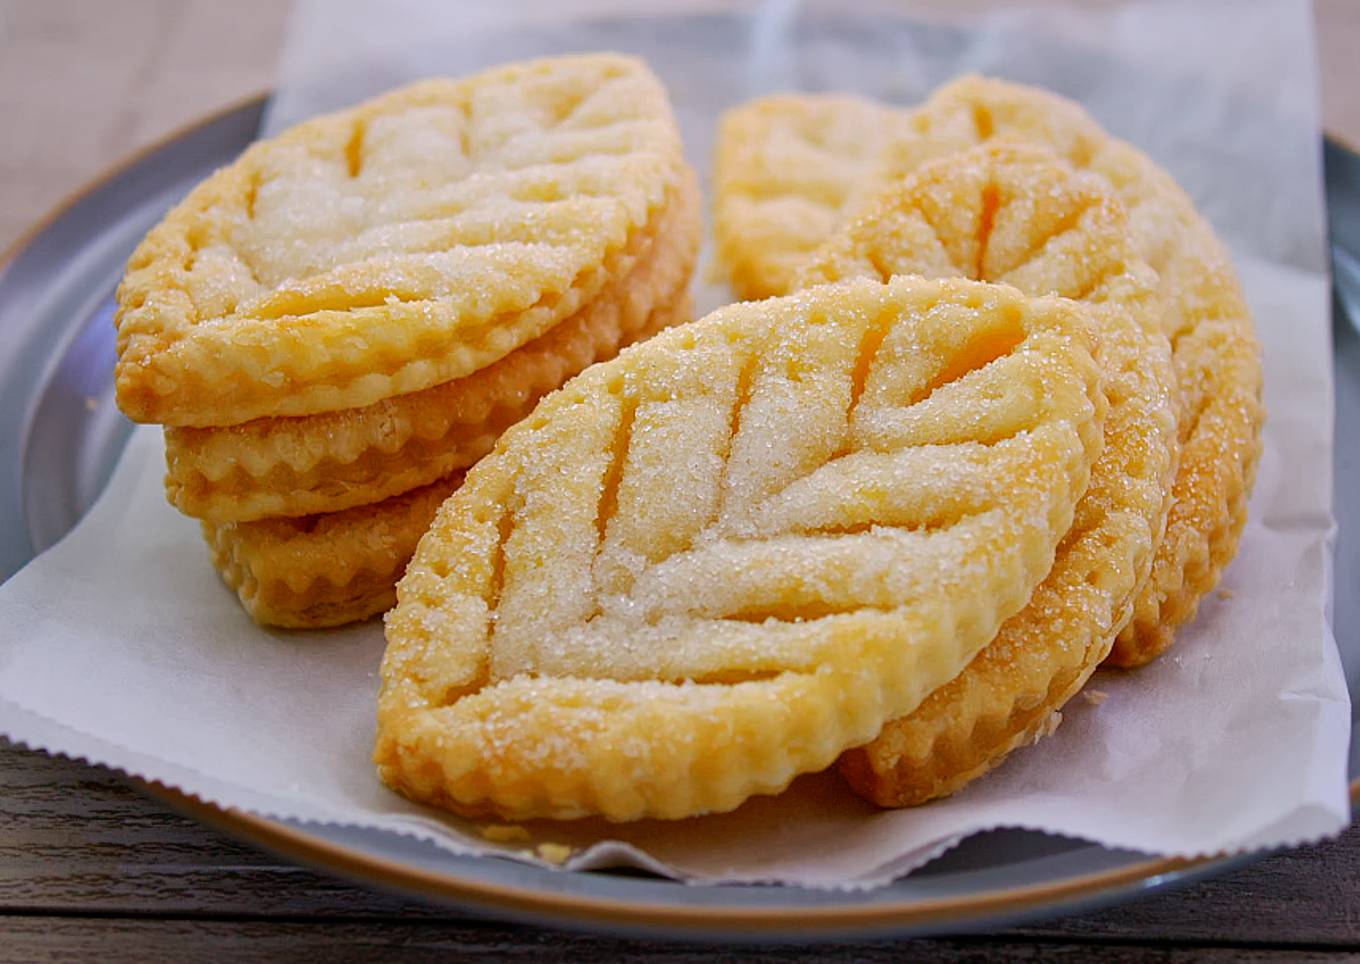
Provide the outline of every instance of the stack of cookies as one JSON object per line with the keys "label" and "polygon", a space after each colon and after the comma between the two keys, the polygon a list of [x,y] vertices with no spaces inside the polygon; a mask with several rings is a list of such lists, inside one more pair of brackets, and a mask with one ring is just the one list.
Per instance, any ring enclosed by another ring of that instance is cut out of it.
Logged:
{"label": "stack of cookies", "polygon": [[720,130],[715,204],[717,252],[744,302],[662,335],[580,375],[512,431],[439,512],[402,582],[388,624],[376,757],[383,780],[409,797],[472,814],[527,817],[673,818],[731,809],[753,794],[780,792],[796,775],[835,765],[857,793],[886,806],[912,805],[954,792],[1059,724],[1062,708],[1104,660],[1133,667],[1163,652],[1235,551],[1261,443],[1261,366],[1252,324],[1226,252],[1175,182],[1136,149],[1107,135],[1076,106],[1035,89],[966,77],[910,112],[843,97],[774,97],[732,111]]}
{"label": "stack of cookies", "polygon": [[1034,88],[964,77],[911,111],[840,96],[780,96],[736,108],[720,127],[714,210],[718,260],[745,301],[685,325],[700,206],[663,90],[645,67],[627,57],[591,56],[514,65],[461,81],[429,81],[294,129],[254,148],[192,193],[139,247],[120,292],[118,402],[134,419],[165,423],[170,501],[201,520],[217,567],[259,622],[323,627],[389,610],[375,758],[383,781],[409,797],[473,816],[675,818],[727,810],[833,765],[861,796],[892,807],[951,794],[1049,731],[1101,662],[1134,668],[1164,652],[1235,553],[1260,450],[1262,368],[1251,320],[1226,251],[1177,184],[1141,152],[1107,134],[1077,106]]}
{"label": "stack of cookies", "polygon": [[118,293],[118,404],[133,420],[165,424],[168,499],[201,523],[215,563],[257,622],[281,626],[332,626],[380,613],[395,601],[393,586],[439,505],[504,431],[568,378],[640,337],[689,318],[688,285],[698,248],[699,200],[664,90],[646,66],[627,57],[605,55],[553,59],[496,69],[467,79],[426,81],[301,125],[253,147],[196,189],[140,244]]}

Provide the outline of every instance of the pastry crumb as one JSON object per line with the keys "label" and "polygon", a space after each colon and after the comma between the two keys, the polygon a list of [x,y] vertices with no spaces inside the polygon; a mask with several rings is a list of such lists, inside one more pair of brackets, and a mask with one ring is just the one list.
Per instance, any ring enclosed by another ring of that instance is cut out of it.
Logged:
{"label": "pastry crumb", "polygon": [[92,396],[85,396],[83,400],[86,411],[93,412],[97,410],[99,406],[99,398]]}
{"label": "pastry crumb", "polygon": [[1101,705],[1109,697],[1106,692],[1098,690],[1084,690],[1081,695],[1088,704],[1095,706]]}
{"label": "pastry crumb", "polygon": [[570,856],[573,850],[570,846],[558,843],[544,842],[537,846],[536,851],[540,858],[555,865],[562,865]]}
{"label": "pastry crumb", "polygon": [[1226,588],[1220,588],[1216,594],[1219,599],[1224,601],[1233,599],[1235,595],[1233,590]]}
{"label": "pastry crumb", "polygon": [[479,828],[479,832],[482,837],[490,842],[503,843],[521,841],[527,841],[531,838],[528,830],[522,826],[516,825],[488,825]]}
{"label": "pastry crumb", "polygon": [[1064,715],[1059,711],[1055,711],[1035,728],[1031,741],[1031,745],[1036,744],[1043,739],[1053,734],[1061,723]]}

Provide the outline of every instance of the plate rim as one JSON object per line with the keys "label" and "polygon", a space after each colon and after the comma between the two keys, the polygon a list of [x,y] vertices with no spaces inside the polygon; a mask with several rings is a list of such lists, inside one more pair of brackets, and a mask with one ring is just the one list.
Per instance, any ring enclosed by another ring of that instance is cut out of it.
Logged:
{"label": "plate rim", "polygon": [[[285,821],[203,801],[177,788],[127,775],[127,780],[146,794],[197,821],[302,864],[442,904],[490,910],[503,916],[569,927],[601,927],[638,932],[663,928],[668,936],[772,940],[796,931],[800,939],[830,939],[842,934],[892,933],[944,925],[962,927],[1072,910],[1183,883],[1249,863],[1274,851],[1182,857],[1152,857],[1121,866],[1030,885],[1008,886],[963,895],[824,905],[692,905],[575,894],[484,880],[419,867],[339,843]],[[124,174],[179,141],[233,115],[266,105],[271,91],[262,88],[180,124],[108,165],[64,196],[0,251],[0,275],[49,229],[81,203]],[[1325,128],[1319,133],[1342,149],[1360,157],[1360,151],[1349,139]],[[1360,807],[1360,775],[1348,784],[1352,811]]]}
{"label": "plate rim", "polygon": [[[580,929],[585,925],[641,931],[663,927],[668,936],[696,938],[713,937],[751,941],[789,938],[796,928],[797,939],[828,940],[849,932],[862,937],[948,925],[966,929],[972,924],[1013,922],[1027,917],[1061,913],[1139,893],[1148,893],[1249,864],[1282,848],[1195,857],[1152,857],[1116,868],[1078,875],[1051,882],[1001,888],[958,896],[854,904],[773,906],[687,905],[563,893],[466,878],[417,867],[340,844],[296,826],[235,808],[219,807],[162,784],[134,778],[141,790],[196,820],[304,864],[321,867],[345,877],[443,904],[492,909],[506,916]],[[1360,807],[1359,777],[1349,784],[1351,808]],[[794,884],[760,885],[794,890]]]}

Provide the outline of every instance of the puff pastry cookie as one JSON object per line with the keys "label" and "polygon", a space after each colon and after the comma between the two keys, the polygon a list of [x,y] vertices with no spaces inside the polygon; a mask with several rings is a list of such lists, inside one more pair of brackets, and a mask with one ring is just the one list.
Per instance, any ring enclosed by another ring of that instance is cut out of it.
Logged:
{"label": "puff pastry cookie", "polygon": [[895,278],[820,286],[787,298],[730,307],[661,334],[576,377],[504,436],[440,510],[398,588],[398,606],[388,615],[375,758],[384,782],[415,800],[504,819],[539,817],[673,818],[732,809],[753,794],[779,792],[799,773],[822,769],[955,676],[1027,600],[1048,569],[1100,450],[1105,403],[1087,310],[1063,299],[1029,299],[1007,286]]}
{"label": "puff pastry cookie", "polygon": [[130,417],[166,424],[167,496],[179,509],[202,520],[215,564],[252,616],[264,624],[316,627],[365,618],[391,606],[395,584],[441,493],[542,397],[574,374],[661,327],[690,319],[688,287],[699,244],[698,182],[685,162],[664,90],[641,61],[608,53],[514,64],[461,80],[428,80],[296,127],[251,149],[195,189],[138,247],[118,293],[118,403]]}
{"label": "puff pastry cookie", "polygon": [[1132,619],[1114,645],[1109,661],[1126,667],[1144,664],[1171,645],[1176,628],[1194,617],[1200,597],[1212,589],[1236,550],[1260,453],[1262,368],[1251,319],[1227,251],[1173,179],[1140,151],[1106,134],[1078,105],[1042,90],[979,77],[966,77],[945,86],[916,110],[897,110],[860,99],[811,95],[768,98],[737,108],[724,119],[717,156],[715,222],[719,256],[725,261],[738,294],[756,296],[785,291],[805,258],[875,192],[924,163],[997,138],[1048,147],[1078,169],[1101,175],[1127,211],[1135,252],[1157,272],[1165,308],[1161,324],[1171,344],[1180,391],[1181,456],[1166,530]]}
{"label": "puff pastry cookie", "polygon": [[911,714],[889,722],[872,742],[844,754],[838,768],[860,794],[884,806],[906,806],[952,793],[1046,731],[1062,706],[1081,689],[1132,615],[1135,598],[1146,580],[1165,524],[1178,448],[1175,413],[1177,387],[1167,340],[1163,333],[1156,275],[1133,250],[1127,216],[1104,178],[1077,170],[1044,149],[991,143],[925,165],[881,196],[804,264],[796,282],[802,286],[860,276],[884,280],[897,275],[960,276],[1011,284],[1028,294],[1055,294],[1088,302],[1099,328],[1105,389],[1109,401],[1102,452],[1051,569],[1024,609],[1003,624],[998,634],[958,676],[934,692]]}
{"label": "puff pastry cookie", "polygon": [[253,147],[193,190],[137,247],[118,293],[118,405],[134,420],[193,426],[230,425],[265,416],[292,416],[359,407],[462,377],[501,358],[576,312],[608,282],[607,260],[650,222],[683,167],[678,136],[662,85],[639,60],[614,55],[555,58],[498,68],[463,80],[427,80],[338,113],[308,121]]}

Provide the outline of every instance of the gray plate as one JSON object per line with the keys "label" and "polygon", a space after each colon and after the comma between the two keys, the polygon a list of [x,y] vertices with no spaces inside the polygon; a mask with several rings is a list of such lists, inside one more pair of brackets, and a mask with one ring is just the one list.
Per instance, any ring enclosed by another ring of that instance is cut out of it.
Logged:
{"label": "gray plate", "polygon": [[[943,858],[894,885],[866,893],[834,893],[779,886],[690,886],[635,874],[551,871],[495,858],[459,858],[394,834],[278,822],[205,806],[168,790],[147,788],[193,815],[290,856],[376,884],[503,916],[576,927],[669,936],[799,940],[967,930],[1119,900],[1237,866],[1247,858],[1171,861],[1030,832],[1000,831],[975,836]],[[90,187],[27,237],[0,267],[0,577],[6,577],[67,532],[100,493],[131,428],[111,404],[113,359],[112,294],[125,260],[139,238],[189,187],[244,148],[257,129],[264,101],[255,100],[217,115],[155,147]],[[1340,319],[1335,328],[1337,394],[1336,511],[1342,528],[1336,555],[1336,585],[1353,588],[1360,573],[1360,434],[1353,429],[1360,412],[1360,336]],[[1352,299],[1360,291],[1360,157],[1329,141],[1326,147],[1327,184],[1340,282]],[[1344,591],[1336,599],[1335,625],[1353,694],[1360,691],[1360,596]],[[1359,731],[1352,747],[1350,776],[1360,777]]]}

